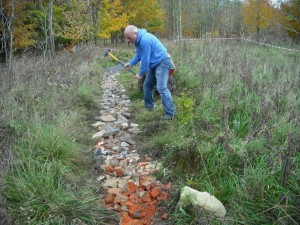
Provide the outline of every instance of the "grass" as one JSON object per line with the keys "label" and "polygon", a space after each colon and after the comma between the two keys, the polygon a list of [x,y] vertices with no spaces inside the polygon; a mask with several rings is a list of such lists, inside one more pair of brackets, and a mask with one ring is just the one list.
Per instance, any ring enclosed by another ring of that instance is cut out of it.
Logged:
{"label": "grass", "polygon": [[[15,136],[12,151],[12,159],[10,163],[10,168],[5,175],[3,194],[6,198],[9,218],[17,224],[105,224],[115,220],[114,214],[101,207],[101,193],[96,194],[95,179],[92,174],[90,154],[91,148],[91,131],[88,126],[97,114],[100,104],[101,93],[100,86],[101,82],[100,75],[104,70],[94,60],[98,54],[96,46],[83,46],[78,52],[70,55],[68,53],[60,54],[52,61],[45,61],[39,58],[19,58],[14,66],[15,72],[13,76],[3,80],[4,85],[0,89],[1,98],[0,107],[2,113],[1,122]],[[98,61],[104,60],[98,57]]]}
{"label": "grass", "polygon": [[[300,115],[299,100],[300,92],[299,88],[300,58],[298,54],[246,43],[235,43],[203,40],[196,42],[187,42],[170,46],[169,50],[176,65],[176,90],[173,95],[179,119],[165,123],[157,120],[162,111],[160,99],[156,99],[157,108],[151,114],[143,109],[142,97],[129,75],[122,73],[119,78],[126,88],[133,101],[133,107],[132,112],[135,120],[142,125],[143,133],[139,135],[140,150],[153,155],[164,162],[165,169],[157,176],[163,180],[172,181],[175,188],[174,192],[180,192],[181,187],[188,185],[200,191],[206,191],[214,195],[223,202],[227,211],[227,216],[223,222],[209,215],[205,212],[198,212],[191,209],[173,209],[171,219],[177,224],[296,224],[300,223],[299,198],[300,156],[299,152],[300,144],[299,136],[300,132],[299,115]],[[173,199],[169,205],[178,204]]]}
{"label": "grass", "polygon": [[75,223],[76,219],[85,223],[92,224],[96,222],[101,223],[109,214],[99,206],[99,199],[92,197],[93,195],[90,190],[84,188],[74,192],[67,182],[65,182],[67,174],[69,171],[67,167],[55,161],[43,163],[35,160],[29,160],[24,163],[14,166],[6,180],[6,187],[4,190],[12,214],[18,224],[28,223],[51,224],[66,224]]}
{"label": "grass", "polygon": [[[172,196],[178,195],[182,187],[187,185],[200,191],[206,191],[220,199],[227,210],[227,217],[222,221],[204,211],[197,211],[191,208],[176,208],[178,198],[172,198],[165,205],[170,208],[169,220],[177,224],[298,224],[300,220],[299,201],[300,168],[299,89],[300,58],[298,53],[290,53],[247,43],[213,42],[205,40],[198,42],[185,42],[168,48],[176,65],[176,90],[172,92],[178,115],[178,120],[159,121],[163,111],[159,96],[155,96],[156,108],[150,112],[143,108],[143,99],[135,78],[130,73],[122,71],[118,79],[125,87],[133,103],[131,110],[135,122],[139,123],[143,132],[137,136],[138,150],[164,162],[164,169],[156,176],[163,181],[172,181],[174,192]],[[117,64],[110,59],[98,56],[97,48],[93,46],[84,46],[76,54],[68,55],[60,54],[53,62],[46,62],[36,58],[29,62],[27,58],[19,58],[15,67],[17,72],[0,87],[0,108],[2,113],[1,122],[16,137],[10,171],[6,172],[4,193],[6,197],[10,215],[17,224],[31,223],[36,224],[106,224],[108,220],[114,221],[114,216],[99,206],[100,197],[93,193],[95,189],[85,177],[89,166],[89,152],[90,134],[88,128],[89,121],[98,111],[100,95],[99,85],[101,81],[99,75],[107,68]],[[124,62],[128,61],[134,53],[127,51],[114,51],[113,53]]]}

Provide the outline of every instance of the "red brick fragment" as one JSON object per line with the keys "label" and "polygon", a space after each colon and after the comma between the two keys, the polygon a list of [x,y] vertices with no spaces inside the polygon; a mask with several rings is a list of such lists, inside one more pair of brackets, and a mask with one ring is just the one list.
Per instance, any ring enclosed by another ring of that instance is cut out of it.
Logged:
{"label": "red brick fragment", "polygon": [[143,224],[142,220],[135,219],[132,221],[132,225],[143,225]]}
{"label": "red brick fragment", "polygon": [[146,192],[140,200],[142,201],[140,202],[146,203],[147,202],[151,202],[152,201],[151,196],[149,192]]}
{"label": "red brick fragment", "polygon": [[168,218],[167,212],[166,214],[165,212],[162,216],[162,219],[165,220]]}
{"label": "red brick fragment", "polygon": [[111,166],[109,165],[105,167],[106,172],[110,173],[114,172],[114,168]]}
{"label": "red brick fragment", "polygon": [[120,225],[131,225],[133,221],[133,219],[127,214],[129,213],[125,213],[125,215],[124,213],[119,224]]}
{"label": "red brick fragment", "polygon": [[143,224],[144,225],[151,225],[151,222],[150,221],[145,219],[146,220],[142,220]]}
{"label": "red brick fragment", "polygon": [[132,202],[133,203],[138,203],[139,198],[137,194],[133,193],[129,196],[128,200]]}
{"label": "red brick fragment", "polygon": [[159,187],[155,187],[151,189],[150,193],[152,198],[156,198],[161,192],[161,188]]}
{"label": "red brick fragment", "polygon": [[171,188],[171,182],[169,182],[169,183],[164,186],[164,187],[166,190],[170,190]]}
{"label": "red brick fragment", "polygon": [[126,206],[129,211],[129,215],[131,216],[135,215],[137,218],[137,214],[139,214],[142,208],[141,205],[132,203],[133,202],[128,201],[127,203],[126,201]]}
{"label": "red brick fragment", "polygon": [[152,186],[151,182],[147,181],[141,184],[143,185],[141,185],[144,189],[145,190],[150,191],[150,190]]}
{"label": "red brick fragment", "polygon": [[123,168],[118,166],[119,167],[115,167],[114,169],[117,177],[121,177],[124,176],[124,169]]}
{"label": "red brick fragment", "polygon": [[164,201],[167,200],[169,194],[168,193],[163,191],[160,195],[159,197],[159,201],[160,200]]}
{"label": "red brick fragment", "polygon": [[131,193],[135,192],[137,190],[137,186],[133,181],[129,181],[128,184],[128,192]]}
{"label": "red brick fragment", "polygon": [[111,193],[107,193],[104,198],[104,200],[105,204],[110,205],[114,204],[115,195]]}

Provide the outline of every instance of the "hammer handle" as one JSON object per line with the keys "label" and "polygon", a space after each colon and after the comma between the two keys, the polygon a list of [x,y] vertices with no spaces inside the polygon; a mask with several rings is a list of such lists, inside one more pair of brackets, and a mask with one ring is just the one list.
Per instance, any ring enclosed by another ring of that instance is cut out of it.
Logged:
{"label": "hammer handle", "polygon": [[[108,55],[120,64],[124,67],[125,65],[126,64],[121,61],[119,59],[109,52],[108,51]],[[132,74],[136,75],[136,74],[132,69],[128,69],[128,72],[129,70]]]}
{"label": "hammer handle", "polygon": [[[133,75],[136,75],[136,73],[130,68],[126,70],[130,71]],[[118,60],[118,64],[119,63],[124,67],[125,67],[125,63],[121,62],[123,61]]]}

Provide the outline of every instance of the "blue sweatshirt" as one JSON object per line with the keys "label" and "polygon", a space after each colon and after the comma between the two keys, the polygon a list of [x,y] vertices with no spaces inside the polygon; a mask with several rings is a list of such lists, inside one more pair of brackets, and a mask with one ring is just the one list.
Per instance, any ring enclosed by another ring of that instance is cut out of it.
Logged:
{"label": "blue sweatshirt", "polygon": [[128,63],[132,66],[135,66],[140,60],[141,62],[140,70],[139,75],[144,76],[148,70],[153,68],[155,67],[161,62],[165,59],[169,57],[168,56],[167,50],[159,40],[155,36],[150,33],[149,33],[144,29],[139,29],[138,32],[137,38],[135,44],[136,50],[136,54],[132,60]]}

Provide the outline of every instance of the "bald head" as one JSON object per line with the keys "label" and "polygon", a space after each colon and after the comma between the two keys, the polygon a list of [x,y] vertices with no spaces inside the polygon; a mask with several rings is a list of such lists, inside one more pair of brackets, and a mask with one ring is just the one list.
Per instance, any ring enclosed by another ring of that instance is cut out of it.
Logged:
{"label": "bald head", "polygon": [[137,27],[133,25],[129,25],[129,27],[128,25],[124,31],[124,35],[126,39],[130,42],[134,44],[137,38],[138,30],[138,28]]}

